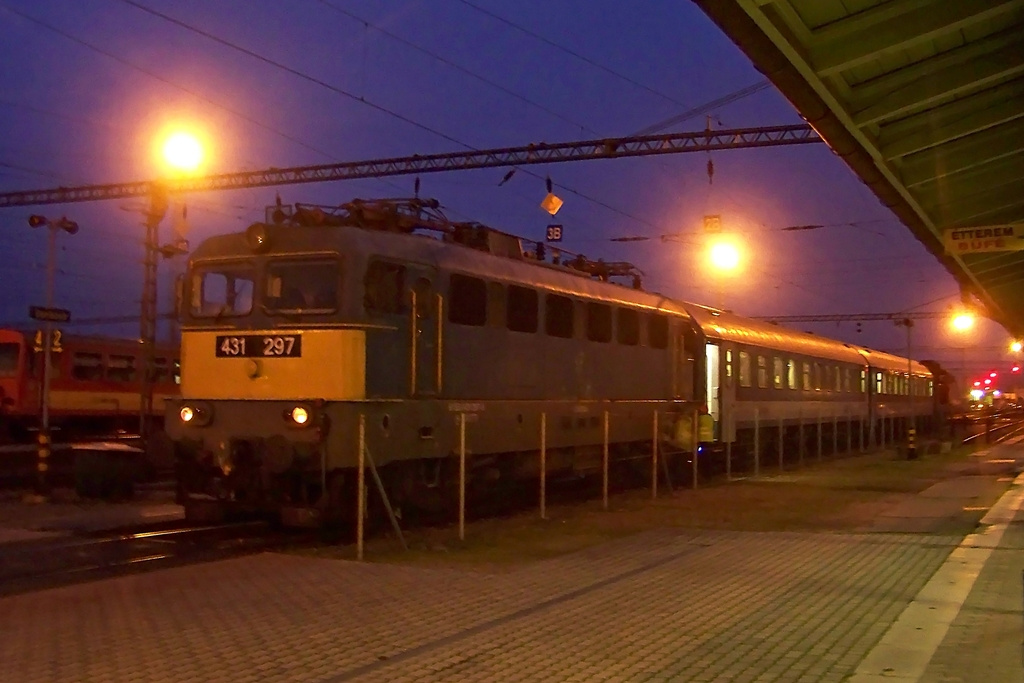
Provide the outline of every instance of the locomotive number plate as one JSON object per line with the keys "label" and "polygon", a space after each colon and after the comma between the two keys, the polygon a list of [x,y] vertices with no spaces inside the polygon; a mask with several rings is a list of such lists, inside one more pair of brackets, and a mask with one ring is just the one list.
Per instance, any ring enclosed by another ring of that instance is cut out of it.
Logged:
{"label": "locomotive number plate", "polygon": [[301,335],[217,335],[215,357],[301,357]]}

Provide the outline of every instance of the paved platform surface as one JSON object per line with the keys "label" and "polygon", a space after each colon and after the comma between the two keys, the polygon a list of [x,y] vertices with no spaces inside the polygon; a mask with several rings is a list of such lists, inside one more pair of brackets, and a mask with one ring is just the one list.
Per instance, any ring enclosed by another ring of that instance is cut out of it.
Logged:
{"label": "paved platform surface", "polygon": [[[1024,567],[1024,479],[1021,475],[988,514],[979,532],[968,537],[907,533],[785,533],[663,530],[651,532],[504,572],[422,568],[266,554],[115,579],[0,599],[0,680],[33,683],[48,681],[313,681],[319,683],[354,681],[938,681],[1021,681],[1022,614],[1021,571]],[[994,446],[990,455],[1024,465],[1023,445]],[[937,515],[927,495],[922,504]]]}

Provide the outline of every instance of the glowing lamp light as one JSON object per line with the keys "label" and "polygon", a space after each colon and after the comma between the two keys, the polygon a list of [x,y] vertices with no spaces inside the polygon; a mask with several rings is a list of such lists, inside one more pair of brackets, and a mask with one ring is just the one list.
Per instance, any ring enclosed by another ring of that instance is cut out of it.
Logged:
{"label": "glowing lamp light", "polygon": [[290,413],[291,419],[298,425],[302,425],[306,424],[309,418],[309,414],[306,408],[297,405]]}
{"label": "glowing lamp light", "polygon": [[740,261],[740,254],[736,245],[726,242],[716,242],[711,247],[709,254],[711,264],[719,271],[728,272],[735,270],[738,266]]}
{"label": "glowing lamp light", "polygon": [[173,168],[182,171],[194,171],[203,162],[203,148],[196,136],[186,132],[174,132],[165,141],[162,148],[163,159]]}
{"label": "glowing lamp light", "polygon": [[1016,373],[1020,373],[1021,369],[1019,365],[1015,365],[1011,367],[1011,372]]}
{"label": "glowing lamp light", "polygon": [[1002,395],[1000,391],[998,390],[993,390],[993,394],[992,394],[994,398],[998,398]]}
{"label": "glowing lamp light", "polygon": [[980,381],[976,381],[972,384],[976,387],[980,387],[981,383]]}
{"label": "glowing lamp light", "polygon": [[991,385],[992,381],[991,379],[985,379],[984,381],[985,385]]}
{"label": "glowing lamp light", "polygon": [[989,375],[989,377],[994,379],[995,378],[997,377],[997,373],[993,371]]}
{"label": "glowing lamp light", "polygon": [[179,410],[179,415],[182,422],[188,423],[192,421],[195,417],[195,413],[193,409],[189,406],[184,406]]}
{"label": "glowing lamp light", "polygon": [[984,391],[979,389],[975,389],[970,392],[971,397],[976,401],[980,400],[984,395]]}
{"label": "glowing lamp light", "polygon": [[974,316],[968,313],[960,313],[955,316],[952,321],[952,326],[958,331],[963,332],[972,328],[974,324]]}
{"label": "glowing lamp light", "polygon": [[1010,348],[1011,352],[1016,353],[1020,353],[1024,347],[1021,341],[1016,341],[1016,340],[1011,343]]}

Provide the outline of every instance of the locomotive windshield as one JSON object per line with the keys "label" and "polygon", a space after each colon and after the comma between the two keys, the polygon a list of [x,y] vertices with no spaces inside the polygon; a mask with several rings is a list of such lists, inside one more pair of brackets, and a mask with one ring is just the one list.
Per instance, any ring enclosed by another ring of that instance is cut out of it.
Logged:
{"label": "locomotive windshield", "polygon": [[267,269],[263,294],[264,306],[268,312],[329,312],[337,309],[338,297],[339,270],[337,262],[332,260],[304,261],[270,261]]}
{"label": "locomotive windshield", "polygon": [[255,276],[255,268],[249,263],[198,263],[193,269],[191,285],[191,314],[197,317],[245,316],[252,312]]}
{"label": "locomotive windshield", "polygon": [[6,342],[0,344],[0,377],[6,377],[15,376],[17,373],[19,350],[19,344]]}

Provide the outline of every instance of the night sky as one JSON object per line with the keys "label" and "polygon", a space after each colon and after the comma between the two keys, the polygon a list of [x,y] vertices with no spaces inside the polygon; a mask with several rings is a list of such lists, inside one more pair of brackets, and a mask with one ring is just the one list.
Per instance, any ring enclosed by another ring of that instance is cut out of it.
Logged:
{"label": "night sky", "polygon": [[[676,0],[518,0],[514,3],[491,0],[216,0],[0,0],[0,192],[151,179],[162,173],[155,151],[160,134],[180,122],[206,138],[208,158],[202,172],[215,173],[630,135],[643,131],[676,132],[716,129],[801,123],[798,112],[760,75],[743,54],[690,2]],[[565,226],[565,248],[595,258],[631,261],[646,273],[645,287],[685,300],[724,305],[748,316],[946,310],[959,300],[957,285],[938,263],[824,144],[714,152],[714,182],[707,180],[707,153],[523,167],[502,187],[503,168],[421,176],[421,196],[436,197],[455,220],[474,220],[537,240],[552,220],[539,206],[549,174],[565,204],[555,220]],[[28,227],[28,215],[66,216],[82,226],[77,236],[60,235],[56,304],[81,317],[137,314],[142,283],[142,200],[0,209],[0,324],[28,325],[27,305],[45,303],[46,234]],[[412,196],[413,176],[188,195],[189,241],[246,228],[280,192],[282,201],[339,204],[357,197]],[[714,213],[747,244],[743,271],[719,286],[704,266],[702,216]],[[903,354],[906,332],[889,322],[800,324],[801,329]],[[914,329],[915,358],[936,358],[956,369],[964,343],[941,321],[921,320]],[[1006,332],[985,320],[972,336],[966,360],[977,368],[1005,359]],[[182,259],[161,264],[161,310],[170,309],[169,282]],[[92,330],[132,337],[136,324]],[[611,242],[624,235],[649,237],[648,241]],[[822,224],[817,230],[786,231],[783,227]],[[724,98],[734,100],[708,109],[704,104]],[[754,94],[729,98],[748,87]]]}

